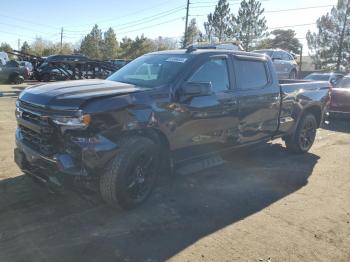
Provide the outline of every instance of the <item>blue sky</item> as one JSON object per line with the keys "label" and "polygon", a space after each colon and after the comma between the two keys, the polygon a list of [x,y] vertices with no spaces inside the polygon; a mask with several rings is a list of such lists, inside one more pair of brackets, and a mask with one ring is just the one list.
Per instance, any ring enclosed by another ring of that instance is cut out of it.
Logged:
{"label": "blue sky", "polygon": [[[143,33],[147,37],[154,38],[161,36],[179,38],[183,34],[186,0],[136,0],[132,1],[118,0],[101,0],[97,1],[85,0],[62,0],[58,1],[36,0],[28,0],[24,1],[18,0],[6,1],[1,2],[0,17],[0,42],[9,42],[13,48],[17,48],[17,42],[19,38],[22,44],[26,39],[29,43],[37,36],[55,42],[60,41],[60,28],[64,27],[64,42],[78,43],[83,36],[90,31],[93,24],[97,23],[102,29],[113,28],[117,34],[117,38],[120,39],[125,36],[134,37]],[[269,29],[295,25],[300,26],[288,27],[297,31],[297,36],[304,45],[305,53],[307,50],[305,35],[308,29],[315,30],[316,25],[303,25],[314,23],[317,18],[331,9],[330,5],[335,5],[337,0],[261,0],[266,12],[265,14]],[[191,0],[190,11],[190,18],[196,18],[200,29],[204,32],[203,23],[206,19],[206,14],[213,11],[217,0]],[[240,0],[229,0],[232,13],[237,13]],[[275,12],[279,10],[304,8],[305,7],[318,7],[310,9],[283,11]]]}

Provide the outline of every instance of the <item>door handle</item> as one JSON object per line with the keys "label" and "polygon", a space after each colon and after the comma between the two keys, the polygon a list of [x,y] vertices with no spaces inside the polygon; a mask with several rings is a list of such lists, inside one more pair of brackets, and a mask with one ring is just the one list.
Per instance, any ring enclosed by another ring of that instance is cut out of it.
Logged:
{"label": "door handle", "polygon": [[236,99],[231,99],[224,102],[225,105],[234,106],[238,104],[238,103]]}

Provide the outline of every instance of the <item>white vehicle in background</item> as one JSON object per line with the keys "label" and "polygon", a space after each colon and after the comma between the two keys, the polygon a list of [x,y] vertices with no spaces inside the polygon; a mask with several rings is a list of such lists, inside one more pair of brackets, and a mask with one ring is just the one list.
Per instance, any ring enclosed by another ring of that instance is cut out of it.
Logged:
{"label": "white vehicle in background", "polygon": [[0,52],[0,63],[1,65],[5,65],[9,60],[8,54],[5,52]]}
{"label": "white vehicle in background", "polygon": [[252,52],[264,54],[268,56],[272,59],[274,65],[279,79],[296,79],[298,76],[298,65],[296,61],[295,60],[295,56],[292,54],[286,51],[279,49],[264,49],[260,50],[256,50]]}

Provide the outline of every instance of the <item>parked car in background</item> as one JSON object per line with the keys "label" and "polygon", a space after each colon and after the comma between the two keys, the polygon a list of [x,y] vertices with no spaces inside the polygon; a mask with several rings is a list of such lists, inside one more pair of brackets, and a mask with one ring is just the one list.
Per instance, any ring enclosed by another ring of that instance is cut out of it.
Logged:
{"label": "parked car in background", "polygon": [[32,64],[33,63],[31,63],[27,61],[19,61],[19,65],[23,67],[27,68],[28,72],[28,78],[31,78],[33,74],[33,70],[34,68]]}
{"label": "parked car in background", "polygon": [[4,65],[0,65],[0,82],[3,83],[10,83],[19,84],[23,83],[24,79],[28,79],[29,77],[29,72],[27,68],[25,67],[20,66],[18,62],[11,60]]}
{"label": "parked car in background", "polygon": [[305,79],[304,80],[322,81],[329,81],[332,85],[336,85],[344,76],[343,74],[339,73],[312,73],[303,78]]}
{"label": "parked car in background", "polygon": [[54,66],[47,62],[44,62],[38,67],[35,73],[35,79],[37,79],[39,81],[49,82],[51,80],[60,80],[61,74],[59,70]]}
{"label": "parked car in background", "polygon": [[100,193],[107,203],[128,209],[137,206],[147,199],[155,185],[157,177],[181,163],[212,153],[279,138],[284,140],[288,149],[296,153],[305,153],[311,148],[329,102],[329,83],[294,80],[278,80],[271,58],[263,55],[252,53],[194,47],[188,49],[157,52],[144,55],[132,61],[105,80],[82,80],[40,85],[25,90],[20,94],[16,104],[16,116],[17,120],[15,160],[24,173],[47,185],[60,186],[66,184],[86,186]]}
{"label": "parked car in background", "polygon": [[37,69],[34,78],[40,81],[48,82],[51,80],[65,80],[66,78],[58,68],[56,65],[61,62],[66,64],[67,68],[69,63],[80,62],[85,62],[89,60],[89,58],[83,55],[79,54],[75,54],[71,55],[53,55],[46,57],[44,63],[42,63]]}
{"label": "parked car in background", "polygon": [[119,70],[121,68],[130,62],[131,61],[133,60],[123,59],[113,59],[115,60],[110,60],[110,62],[111,62],[118,67]]}
{"label": "parked car in background", "polygon": [[348,75],[339,80],[338,83],[332,88],[331,97],[331,102],[329,107],[329,111],[330,117],[350,117],[350,75]]}
{"label": "parked car in background", "polygon": [[0,65],[5,65],[9,60],[8,54],[5,52],[0,52]]}
{"label": "parked car in background", "polygon": [[296,79],[298,76],[298,65],[293,55],[290,53],[283,50],[277,49],[264,49],[260,50],[256,50],[252,52],[264,54],[268,56],[272,59],[277,74],[279,79]]}
{"label": "parked car in background", "polygon": [[69,61],[73,62],[81,61],[85,61],[89,60],[89,58],[83,55],[79,54],[74,54],[72,55],[53,55],[46,57],[46,62],[52,62]]}

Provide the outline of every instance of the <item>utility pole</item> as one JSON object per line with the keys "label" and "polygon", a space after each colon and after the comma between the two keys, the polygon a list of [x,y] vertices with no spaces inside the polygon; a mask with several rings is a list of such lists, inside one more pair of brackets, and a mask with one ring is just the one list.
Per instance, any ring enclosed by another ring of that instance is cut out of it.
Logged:
{"label": "utility pole", "polygon": [[302,77],[302,71],[303,55],[303,46],[302,44],[300,50],[300,54],[299,69],[299,76],[298,76],[300,80]]}
{"label": "utility pole", "polygon": [[20,50],[20,39],[18,39],[18,49],[16,50]]}
{"label": "utility pole", "polygon": [[62,53],[63,41],[63,27],[61,27],[61,36],[60,47]]}
{"label": "utility pole", "polygon": [[188,24],[189,8],[190,2],[191,1],[187,0],[186,16],[185,23],[185,32],[183,44],[183,48],[185,48],[187,45],[187,38]]}

